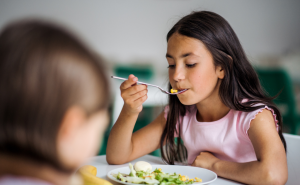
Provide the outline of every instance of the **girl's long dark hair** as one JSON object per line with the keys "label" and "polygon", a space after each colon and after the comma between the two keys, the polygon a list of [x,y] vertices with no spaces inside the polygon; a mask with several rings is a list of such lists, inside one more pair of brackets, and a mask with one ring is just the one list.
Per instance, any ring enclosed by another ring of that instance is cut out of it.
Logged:
{"label": "girl's long dark hair", "polygon": [[[220,85],[219,96],[224,104],[231,109],[240,111],[249,112],[262,108],[266,105],[274,110],[277,117],[279,128],[278,133],[286,150],[286,143],[282,133],[282,118],[279,110],[272,101],[274,98],[266,95],[261,86],[257,75],[246,56],[237,36],[227,21],[222,17],[215,13],[207,11],[200,11],[198,12],[193,12],[177,22],[167,34],[167,42],[174,33],[178,33],[182,35],[197,39],[203,42],[208,49],[212,54],[215,66],[221,66],[225,72],[225,76]],[[188,106],[182,105],[177,96],[169,96],[169,111],[166,124],[160,142],[162,158],[169,164],[174,164],[174,161],[184,161],[187,157],[187,152],[181,140],[180,125],[178,128],[178,134],[177,143],[174,139],[174,133],[176,130],[176,124],[181,122],[180,118],[182,118],[188,110]],[[248,102],[243,102],[241,101],[248,98]],[[165,140],[167,145],[163,149],[164,143]],[[170,83],[169,88],[171,89]]]}

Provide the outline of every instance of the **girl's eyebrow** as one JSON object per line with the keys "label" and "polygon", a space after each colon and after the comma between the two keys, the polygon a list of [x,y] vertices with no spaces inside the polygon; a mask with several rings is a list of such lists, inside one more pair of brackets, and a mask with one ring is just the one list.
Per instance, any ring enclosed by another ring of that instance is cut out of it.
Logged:
{"label": "girl's eyebrow", "polygon": [[[186,56],[195,55],[192,53],[185,53],[187,54],[183,54],[179,57],[181,58],[188,57]],[[171,59],[175,58],[170,55],[170,54],[166,53],[166,58],[173,58]]]}

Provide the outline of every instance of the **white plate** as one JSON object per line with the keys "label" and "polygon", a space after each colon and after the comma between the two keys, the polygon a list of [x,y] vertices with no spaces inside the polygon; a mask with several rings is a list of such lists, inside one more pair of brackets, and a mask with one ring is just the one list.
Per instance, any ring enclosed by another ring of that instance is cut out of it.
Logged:
{"label": "white plate", "polygon": [[[154,171],[157,167],[157,169],[160,168],[162,169],[162,172],[169,173],[175,173],[183,175],[187,175],[191,180],[191,178],[195,179],[195,177],[202,179],[202,182],[196,182],[192,183],[195,184],[199,185],[211,183],[217,179],[217,174],[212,171],[202,168],[189,166],[169,165],[152,165],[152,171]],[[124,167],[115,169],[110,171],[107,173],[107,177],[116,182],[124,184],[128,184],[129,185],[133,183],[131,183],[124,182],[117,180],[114,176],[113,178],[112,174],[118,174],[118,172],[128,174],[130,173],[129,165],[128,167]]]}

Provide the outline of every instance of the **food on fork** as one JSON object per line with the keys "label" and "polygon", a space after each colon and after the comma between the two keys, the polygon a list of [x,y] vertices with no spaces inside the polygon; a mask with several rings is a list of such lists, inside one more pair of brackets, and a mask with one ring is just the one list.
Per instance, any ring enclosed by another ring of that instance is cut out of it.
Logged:
{"label": "food on fork", "polygon": [[177,93],[179,91],[174,89],[173,89],[169,90],[172,92],[170,93]]}

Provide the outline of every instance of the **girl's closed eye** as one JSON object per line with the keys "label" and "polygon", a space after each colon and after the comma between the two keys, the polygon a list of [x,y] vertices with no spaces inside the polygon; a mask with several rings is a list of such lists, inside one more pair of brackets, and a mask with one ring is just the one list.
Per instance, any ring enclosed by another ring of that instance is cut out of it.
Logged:
{"label": "girl's closed eye", "polygon": [[192,64],[187,64],[185,65],[189,68],[191,68],[195,67],[196,63]]}
{"label": "girl's closed eye", "polygon": [[[186,67],[191,68],[195,67],[196,63],[192,64],[186,64]],[[175,65],[169,65],[168,68],[175,68]]]}
{"label": "girl's closed eye", "polygon": [[174,66],[176,65],[169,65],[168,68],[172,68],[171,69],[176,67]]}

